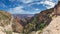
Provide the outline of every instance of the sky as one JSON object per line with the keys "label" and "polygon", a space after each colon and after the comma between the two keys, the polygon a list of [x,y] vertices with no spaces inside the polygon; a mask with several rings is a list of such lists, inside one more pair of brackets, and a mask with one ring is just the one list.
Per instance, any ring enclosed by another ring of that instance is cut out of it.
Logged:
{"label": "sky", "polygon": [[5,10],[3,11],[10,12],[12,14],[35,14],[41,12],[43,10],[49,9],[54,7],[58,2],[58,0],[0,0],[0,10]]}

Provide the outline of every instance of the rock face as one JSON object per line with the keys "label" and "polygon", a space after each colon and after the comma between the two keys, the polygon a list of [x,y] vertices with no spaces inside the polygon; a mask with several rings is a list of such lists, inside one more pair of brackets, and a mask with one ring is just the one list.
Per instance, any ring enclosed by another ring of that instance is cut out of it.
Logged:
{"label": "rock face", "polygon": [[60,34],[60,16],[57,16],[57,17],[53,19],[49,25],[42,31],[44,32],[40,34]]}
{"label": "rock face", "polygon": [[[19,21],[19,18],[14,19],[13,15],[12,17],[10,13],[4,11],[0,11],[0,34],[19,34],[21,32],[23,31],[23,27],[21,23],[20,25],[21,21]],[[14,33],[16,32],[20,32],[18,33]]]}
{"label": "rock face", "polygon": [[[3,34],[18,34],[23,32],[24,34],[30,34],[31,33],[31,34],[34,33],[34,34],[36,33],[36,34],[38,34],[39,31],[38,30],[43,30],[43,32],[39,34],[60,34],[60,26],[59,27],[60,23],[59,22],[60,22],[60,16],[59,15],[60,15],[60,0],[57,5],[53,8],[42,11],[40,13],[36,14],[33,17],[23,18],[21,19],[17,17],[15,18],[13,16],[11,16],[11,14],[7,12],[4,12],[4,11],[0,11],[0,34],[4,33]],[[56,14],[56,17],[55,17]],[[38,32],[35,31],[38,31]],[[45,27],[45,28],[44,28]],[[43,28],[44,28],[44,29]]]}
{"label": "rock face", "polygon": [[[42,33],[39,34],[60,34],[60,0],[58,3],[54,8],[54,15],[56,15],[56,17],[54,18],[52,18],[52,20],[48,26],[44,28]],[[37,34],[38,34],[38,33],[37,32]]]}
{"label": "rock face", "polygon": [[[32,22],[27,25],[25,28],[28,28],[28,29],[25,29],[26,30],[26,32],[30,32],[30,31],[36,31],[36,30],[40,30],[43,29],[43,32],[41,34],[60,34],[59,32],[60,32],[60,29],[59,28],[60,28],[59,24],[60,25],[59,21],[60,22],[60,18],[59,17],[60,17],[60,0],[58,3],[54,8],[49,9],[42,11],[39,14],[37,14],[34,16],[34,19],[32,20]],[[42,23],[45,23],[41,26]],[[43,27],[46,27],[44,30]],[[59,20],[57,21],[57,20]],[[42,26],[44,26],[42,27]],[[59,16],[59,17],[58,17]],[[56,18],[55,18],[56,17]],[[29,27],[29,28],[28,27]],[[48,32],[47,32],[48,31]],[[38,34],[38,33],[37,33]]]}
{"label": "rock face", "polygon": [[45,10],[41,12],[37,15],[38,19],[37,23],[38,22],[42,22],[42,21],[46,22],[46,24],[50,23],[52,19],[54,10],[54,8],[50,8],[52,9]]}
{"label": "rock face", "polygon": [[54,13],[54,8],[53,8],[46,10],[42,11],[38,14],[35,14],[31,22],[28,23],[24,28],[24,32],[25,34],[29,34],[30,32],[35,31],[42,30],[45,26],[49,25],[52,20],[52,18],[54,15],[53,11]]}
{"label": "rock face", "polygon": [[54,7],[54,11],[56,15],[60,15],[60,0],[57,5]]}
{"label": "rock face", "polygon": [[14,32],[18,32],[19,33],[23,31],[23,24],[21,23],[23,23],[19,18],[15,18],[13,21],[12,28]]}
{"label": "rock face", "polygon": [[[11,23],[12,25],[11,21],[12,22],[11,18],[12,18],[10,13],[2,11],[0,11],[0,34],[8,34],[5,32],[10,31],[12,31]],[[7,29],[7,27],[8,27],[8,28]]]}

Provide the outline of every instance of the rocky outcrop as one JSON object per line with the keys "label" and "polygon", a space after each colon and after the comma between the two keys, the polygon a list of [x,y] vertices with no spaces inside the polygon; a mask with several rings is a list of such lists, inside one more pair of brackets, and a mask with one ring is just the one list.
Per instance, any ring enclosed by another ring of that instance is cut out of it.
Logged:
{"label": "rocky outcrop", "polygon": [[15,18],[13,21],[12,28],[14,32],[18,32],[19,33],[23,31],[23,24],[21,23],[23,23],[19,18]]}
{"label": "rocky outcrop", "polygon": [[[48,26],[43,29],[42,33],[39,32],[39,34],[60,34],[60,0],[57,5],[54,7],[54,11],[53,12],[54,14],[53,15],[57,17],[52,18],[52,20]],[[37,34],[38,34],[38,33],[37,32]]]}
{"label": "rocky outcrop", "polygon": [[12,18],[10,13],[2,11],[0,11],[0,34],[7,34],[7,31],[12,31],[12,29],[11,24],[12,24],[11,21],[12,23],[12,19],[10,18]]}
{"label": "rocky outcrop", "polygon": [[54,7],[54,11],[55,15],[60,15],[60,0],[57,5]]}
{"label": "rocky outcrop", "polygon": [[[23,22],[19,21],[21,19],[17,18],[16,19],[9,13],[4,11],[0,11],[0,34],[19,34],[21,32],[23,31],[23,27],[22,24],[19,24]],[[18,33],[16,32],[20,32]]]}
{"label": "rocky outcrop", "polygon": [[59,15],[60,15],[60,0],[57,5],[53,8],[42,11],[38,14],[34,14],[36,15],[34,16],[32,21],[25,26],[25,28],[24,32],[27,34],[30,32],[35,31],[41,30],[45,27],[49,26],[50,22],[51,24],[52,19],[55,19],[53,18]]}
{"label": "rocky outcrop", "polygon": [[27,24],[24,28],[24,33],[27,34],[32,33],[30,32],[35,31],[42,30],[45,26],[49,25],[52,20],[52,18],[54,15],[53,11],[54,13],[54,8],[53,8],[46,10],[42,11],[38,14],[35,14],[35,15],[32,20],[32,21]]}
{"label": "rocky outcrop", "polygon": [[44,31],[40,34],[60,34],[60,16],[57,16],[57,17],[53,19],[47,27],[42,30]]}

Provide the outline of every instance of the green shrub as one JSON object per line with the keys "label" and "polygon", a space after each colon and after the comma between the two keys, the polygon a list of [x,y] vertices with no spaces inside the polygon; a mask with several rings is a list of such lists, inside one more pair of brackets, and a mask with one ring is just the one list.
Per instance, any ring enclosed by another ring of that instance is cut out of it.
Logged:
{"label": "green shrub", "polygon": [[25,26],[24,27],[24,32],[25,34],[29,34],[30,32],[35,31],[42,30],[45,26],[45,25],[44,21],[39,24],[37,24],[37,18],[33,18],[35,19],[30,23]]}

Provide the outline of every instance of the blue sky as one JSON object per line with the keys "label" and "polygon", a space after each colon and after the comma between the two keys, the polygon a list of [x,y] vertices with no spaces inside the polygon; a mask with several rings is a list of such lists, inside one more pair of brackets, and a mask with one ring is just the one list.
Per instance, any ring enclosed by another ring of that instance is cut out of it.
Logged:
{"label": "blue sky", "polygon": [[40,12],[40,11],[52,8],[57,4],[58,0],[0,0],[0,10],[3,10],[11,13],[12,14],[35,14]]}

